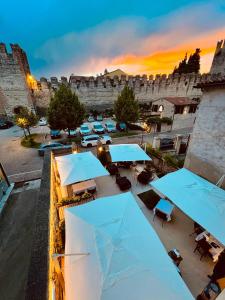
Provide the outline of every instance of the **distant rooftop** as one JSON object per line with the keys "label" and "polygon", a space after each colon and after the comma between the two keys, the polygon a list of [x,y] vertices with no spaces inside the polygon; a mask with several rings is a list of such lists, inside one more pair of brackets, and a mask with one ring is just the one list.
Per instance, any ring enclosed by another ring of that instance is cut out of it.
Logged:
{"label": "distant rooftop", "polygon": [[197,104],[197,102],[196,101],[191,99],[187,97],[166,97],[162,98],[164,99],[171,103],[175,105],[179,105],[181,106],[186,105]]}

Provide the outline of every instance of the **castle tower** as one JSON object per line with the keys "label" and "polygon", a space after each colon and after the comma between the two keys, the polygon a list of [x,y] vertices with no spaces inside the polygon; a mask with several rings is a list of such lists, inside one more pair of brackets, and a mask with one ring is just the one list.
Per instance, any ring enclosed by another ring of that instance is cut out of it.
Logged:
{"label": "castle tower", "polygon": [[216,74],[221,73],[221,75],[225,75],[225,40],[220,40],[222,41],[218,41],[216,49],[214,55],[211,68],[210,71],[211,74]]}
{"label": "castle tower", "polygon": [[12,115],[15,107],[20,106],[25,106],[33,109],[33,102],[32,91],[29,87],[28,82],[28,77],[32,75],[30,75],[30,70],[26,54],[17,44],[10,44],[11,48],[11,53],[7,52],[6,46],[4,43],[0,43],[0,100],[0,108],[1,106],[0,114]]}

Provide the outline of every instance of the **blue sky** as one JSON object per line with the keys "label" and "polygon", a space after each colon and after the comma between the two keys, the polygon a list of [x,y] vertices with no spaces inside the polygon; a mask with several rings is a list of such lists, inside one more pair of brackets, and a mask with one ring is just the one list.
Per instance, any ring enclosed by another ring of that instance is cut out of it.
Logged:
{"label": "blue sky", "polygon": [[129,73],[157,73],[168,72],[172,66],[177,63],[185,51],[191,51],[200,46],[203,50],[203,71],[207,71],[212,57],[212,47],[216,45],[217,40],[225,38],[225,1],[220,0],[202,1],[181,0],[177,1],[167,0],[162,1],[104,0],[75,1],[69,0],[41,0],[37,1],[17,0],[5,1],[1,0],[0,23],[0,31],[1,41],[7,43],[18,43],[27,53],[32,72],[37,78],[41,76],[56,76],[75,74],[95,74],[104,71],[105,66],[110,70],[120,67]]}

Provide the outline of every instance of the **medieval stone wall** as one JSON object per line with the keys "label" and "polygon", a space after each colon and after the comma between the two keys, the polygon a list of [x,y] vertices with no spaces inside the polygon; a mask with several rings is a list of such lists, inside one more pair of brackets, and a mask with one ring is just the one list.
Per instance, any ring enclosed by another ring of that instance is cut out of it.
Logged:
{"label": "medieval stone wall", "polygon": [[[101,110],[111,107],[126,84],[133,88],[136,97],[140,103],[153,101],[160,98],[174,96],[196,98],[200,98],[202,93],[199,89],[193,88],[196,84],[205,80],[209,76],[206,74],[201,75],[197,74],[188,74],[180,75],[177,74],[173,75],[156,75],[154,79],[153,75],[148,77],[146,75],[140,76],[120,76],[122,77],[114,76],[114,79],[107,77],[100,77],[96,78],[92,77],[72,76],[71,77],[68,83],[73,91],[77,94],[81,102],[82,102],[89,108],[95,108]],[[48,106],[49,102],[46,96],[48,94],[47,89],[49,89],[49,94],[52,94],[54,89],[58,87],[62,81],[58,81],[56,77],[52,77],[51,80],[46,83],[46,88],[36,92],[36,104],[39,106]],[[46,93],[42,94],[45,89]],[[65,77],[63,77],[65,82]]]}
{"label": "medieval stone wall", "polygon": [[31,91],[28,86],[26,78],[30,71],[25,52],[17,45],[11,45],[12,53],[8,53],[5,44],[0,43],[0,104],[0,113],[3,114],[12,115],[15,107],[21,105],[26,106],[32,108],[33,104]]}
{"label": "medieval stone wall", "polygon": [[215,87],[210,88],[204,91],[197,113],[196,119],[193,132],[189,146],[185,162],[185,167],[215,183],[216,183],[225,172],[225,155],[224,151],[225,147],[225,82],[223,88]]}

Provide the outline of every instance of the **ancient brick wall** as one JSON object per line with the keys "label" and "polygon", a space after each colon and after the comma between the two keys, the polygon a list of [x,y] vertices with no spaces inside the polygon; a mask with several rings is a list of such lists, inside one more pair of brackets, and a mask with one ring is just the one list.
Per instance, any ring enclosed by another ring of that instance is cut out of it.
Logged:
{"label": "ancient brick wall", "polygon": [[13,114],[14,107],[22,105],[32,108],[33,104],[32,99],[32,94],[27,84],[27,80],[26,78],[30,71],[25,52],[17,45],[11,45],[12,53],[8,53],[5,44],[1,43],[0,46],[0,91],[1,89],[0,95],[1,111],[9,115]]}

